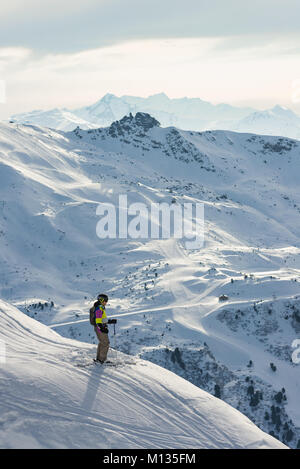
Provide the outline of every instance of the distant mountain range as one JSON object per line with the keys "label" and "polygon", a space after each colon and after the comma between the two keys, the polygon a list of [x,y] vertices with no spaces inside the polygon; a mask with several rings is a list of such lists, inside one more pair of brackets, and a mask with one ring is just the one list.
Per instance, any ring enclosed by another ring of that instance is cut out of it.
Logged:
{"label": "distant mountain range", "polygon": [[89,129],[109,126],[113,122],[130,113],[143,112],[149,113],[159,121],[162,127],[174,126],[185,130],[200,131],[221,129],[241,132],[281,136],[300,139],[300,117],[292,111],[278,105],[269,110],[260,111],[247,107],[236,107],[226,104],[219,104],[215,105],[197,98],[188,98],[170,99],[164,92],[144,98],[131,96],[118,97],[112,94],[107,94],[94,104],[80,108],[71,110],[63,108],[56,108],[48,111],[38,110],[21,114],[13,115],[10,120],[15,122],[39,125],[66,131],[73,130],[78,126],[83,129]]}

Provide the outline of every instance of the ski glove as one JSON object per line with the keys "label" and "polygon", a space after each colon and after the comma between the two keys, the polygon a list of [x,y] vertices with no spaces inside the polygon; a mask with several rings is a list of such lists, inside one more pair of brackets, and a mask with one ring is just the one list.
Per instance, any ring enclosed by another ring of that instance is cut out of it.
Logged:
{"label": "ski glove", "polygon": [[99,324],[98,326],[101,332],[103,333],[108,334],[108,329],[106,325],[104,324]]}
{"label": "ski glove", "polygon": [[116,324],[117,323],[117,319],[109,319],[108,322],[108,324]]}

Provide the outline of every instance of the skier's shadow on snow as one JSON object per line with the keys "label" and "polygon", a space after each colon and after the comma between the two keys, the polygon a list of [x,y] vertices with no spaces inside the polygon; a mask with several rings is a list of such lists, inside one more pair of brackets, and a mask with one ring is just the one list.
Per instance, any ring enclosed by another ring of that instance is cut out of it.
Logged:
{"label": "skier's shadow on snow", "polygon": [[98,390],[100,384],[101,386],[101,377],[103,373],[103,368],[102,370],[100,366],[91,366],[91,370],[89,372],[89,377],[87,385],[85,394],[83,399],[82,406],[84,408],[87,410],[91,410],[93,406]]}

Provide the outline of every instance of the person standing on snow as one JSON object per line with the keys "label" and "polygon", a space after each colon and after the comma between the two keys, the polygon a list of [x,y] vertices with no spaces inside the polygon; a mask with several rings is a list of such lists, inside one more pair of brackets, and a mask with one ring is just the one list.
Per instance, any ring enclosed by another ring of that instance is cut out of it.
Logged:
{"label": "person standing on snow", "polygon": [[94,325],[94,329],[97,336],[99,342],[97,350],[97,354],[96,361],[102,363],[102,364],[106,361],[110,343],[109,341],[107,324],[114,324],[118,321],[116,319],[112,319],[108,320],[107,317],[105,308],[108,301],[108,296],[105,294],[99,294],[96,301],[93,306],[90,310],[91,323]]}

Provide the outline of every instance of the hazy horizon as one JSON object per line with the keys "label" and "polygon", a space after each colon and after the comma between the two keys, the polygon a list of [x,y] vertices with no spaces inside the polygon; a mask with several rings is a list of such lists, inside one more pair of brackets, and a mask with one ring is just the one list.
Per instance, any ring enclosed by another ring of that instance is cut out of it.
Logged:
{"label": "hazy horizon", "polygon": [[[145,99],[160,95],[166,95],[168,99],[172,100],[175,99],[198,99],[216,106],[221,104],[230,105],[234,107],[241,108],[246,108],[253,109],[253,111],[260,111],[269,110],[273,108],[278,105],[285,107],[292,110],[300,116],[300,106],[297,111],[297,106],[292,106],[288,107],[277,102],[271,102],[264,105],[257,103],[257,105],[252,104],[247,102],[226,102],[222,101],[218,102],[209,101],[204,99],[200,96],[177,96],[173,97],[169,96],[167,92],[163,91],[155,93],[149,94],[145,94],[144,96],[131,94],[118,94],[107,91],[106,93],[89,101],[84,102],[78,105],[66,106],[51,106],[51,102],[48,107],[31,108],[14,114],[19,114],[30,112],[41,111],[50,111],[54,109],[67,109],[70,111],[79,109],[81,107],[90,106],[102,100],[106,95],[112,95],[118,98],[132,97],[133,98],[141,98]],[[13,114],[11,114],[7,117],[11,117]]]}

